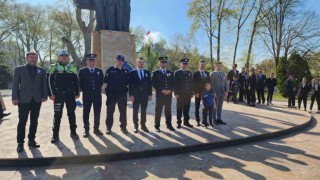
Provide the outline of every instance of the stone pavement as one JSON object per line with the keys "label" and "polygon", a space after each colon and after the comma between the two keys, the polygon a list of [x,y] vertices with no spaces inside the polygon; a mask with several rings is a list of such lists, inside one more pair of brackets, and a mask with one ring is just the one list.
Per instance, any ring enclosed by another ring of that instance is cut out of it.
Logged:
{"label": "stone pavement", "polygon": [[[196,127],[192,129],[184,127],[180,130],[173,132],[166,129],[163,117],[162,120],[162,133],[156,133],[153,126],[154,120],[154,109],[155,101],[150,102],[148,109],[147,123],[150,133],[145,133],[141,131],[137,134],[133,133],[132,110],[132,104],[128,103],[128,126],[129,134],[125,135],[120,131],[119,122],[119,113],[115,111],[115,121],[113,129],[114,133],[111,135],[95,136],[92,132],[92,136],[88,138],[83,138],[82,133],[84,132],[82,118],[82,108],[77,108],[76,112],[78,128],[77,131],[80,136],[80,140],[72,140],[69,135],[70,132],[67,117],[65,112],[62,120],[60,137],[61,142],[56,145],[50,143],[52,133],[51,129],[53,116],[53,105],[52,101],[48,101],[42,105],[36,141],[41,145],[41,149],[30,149],[26,146],[26,153],[17,154],[15,150],[16,148],[16,128],[18,120],[17,108],[10,103],[10,96],[5,96],[4,99],[6,103],[8,112],[12,112],[12,115],[0,122],[0,154],[0,158],[21,158],[66,156],[99,154],[123,152],[132,152],[166,148],[187,146],[204,143],[237,139],[284,130],[304,123],[310,120],[310,115],[305,112],[284,108],[282,104],[271,106],[263,106],[258,108],[254,108],[242,105],[229,104],[225,104],[223,114],[223,120],[229,123],[225,126],[217,126],[214,128]],[[105,122],[106,108],[103,104],[101,119],[101,130],[106,131]],[[176,125],[175,101],[172,106],[173,114],[173,125]],[[191,118],[194,114],[194,108],[191,108]],[[190,122],[195,125],[194,117]],[[93,120],[93,114],[91,113],[91,120]],[[103,103],[106,99],[103,95]],[[194,107],[193,101],[191,107]],[[11,94],[9,92],[3,94]]]}

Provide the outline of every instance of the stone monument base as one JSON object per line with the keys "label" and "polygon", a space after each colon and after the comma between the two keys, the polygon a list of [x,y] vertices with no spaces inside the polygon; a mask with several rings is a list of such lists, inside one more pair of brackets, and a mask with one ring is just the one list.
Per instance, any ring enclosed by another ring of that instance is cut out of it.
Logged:
{"label": "stone monument base", "polygon": [[99,32],[96,32],[98,31],[93,32],[92,39],[92,53],[98,54],[97,55],[97,67],[101,68],[105,74],[107,68],[111,66],[115,65],[115,60],[116,56],[120,54],[125,56],[125,60],[135,65],[136,53],[135,40],[135,36],[130,34],[130,32],[111,31],[107,30],[103,30]]}

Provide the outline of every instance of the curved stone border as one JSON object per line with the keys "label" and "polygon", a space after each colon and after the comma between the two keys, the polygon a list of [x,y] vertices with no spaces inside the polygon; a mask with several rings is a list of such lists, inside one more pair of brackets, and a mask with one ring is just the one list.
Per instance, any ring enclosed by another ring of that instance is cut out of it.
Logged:
{"label": "curved stone border", "polygon": [[159,156],[172,155],[201,151],[210,150],[227,147],[248,143],[264,140],[285,135],[296,132],[302,130],[312,124],[313,120],[313,116],[310,115],[310,120],[302,124],[283,130],[270,133],[262,134],[250,137],[224,141],[209,143],[202,143],[202,144],[179,147],[159,149],[142,151],[138,152],[126,152],[105,154],[101,154],[80,156],[51,157],[41,158],[12,158],[0,159],[0,167],[3,168],[33,167],[46,166],[58,166],[76,164],[94,164],[115,161],[131,160],[134,159],[155,157]]}

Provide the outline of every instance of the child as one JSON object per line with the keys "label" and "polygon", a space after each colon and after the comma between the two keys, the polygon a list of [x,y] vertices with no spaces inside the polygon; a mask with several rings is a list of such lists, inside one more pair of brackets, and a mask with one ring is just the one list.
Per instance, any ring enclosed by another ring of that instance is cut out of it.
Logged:
{"label": "child", "polygon": [[212,88],[210,83],[206,83],[205,86],[205,90],[202,95],[203,109],[203,120],[202,124],[206,127],[209,125],[207,121],[207,116],[209,113],[209,122],[212,127],[213,127],[212,117],[213,113],[213,109],[216,109],[216,105],[214,97]]}
{"label": "child", "polygon": [[235,75],[233,78],[233,80],[230,86],[230,90],[232,93],[232,101],[235,103],[233,104],[238,104],[237,97],[237,95],[239,91],[239,87],[238,76]]}

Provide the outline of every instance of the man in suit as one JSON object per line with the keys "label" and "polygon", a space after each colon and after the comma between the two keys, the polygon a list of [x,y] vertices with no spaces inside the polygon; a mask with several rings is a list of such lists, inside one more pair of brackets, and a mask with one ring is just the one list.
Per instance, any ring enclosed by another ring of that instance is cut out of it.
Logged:
{"label": "man in suit", "polygon": [[83,101],[83,118],[85,133],[84,131],[83,137],[87,138],[90,134],[89,131],[90,127],[89,118],[91,107],[93,104],[94,112],[94,134],[98,135],[102,135],[103,133],[99,130],[100,122],[100,118],[102,102],[101,90],[103,83],[103,71],[95,66],[95,63],[97,55],[95,54],[88,54],[85,56],[86,60],[87,67],[82,68],[79,72],[79,81],[80,87],[83,93],[82,95]]}
{"label": "man in suit", "polygon": [[26,53],[27,64],[16,68],[14,74],[14,78],[12,92],[12,101],[14,106],[18,105],[19,113],[19,121],[17,129],[17,141],[18,145],[17,150],[18,153],[24,151],[25,128],[28,118],[30,113],[30,126],[29,133],[28,137],[29,139],[28,143],[29,147],[39,148],[40,146],[35,140],[37,130],[39,114],[42,102],[46,102],[48,93],[47,89],[46,72],[43,68],[37,67],[38,57],[38,53],[33,52]]}
{"label": "man in suit", "polygon": [[104,83],[108,84],[107,85],[106,90],[107,100],[106,105],[107,103],[107,112],[106,123],[107,129],[106,134],[110,135],[114,120],[113,117],[116,105],[118,105],[120,115],[119,119],[121,124],[120,125],[121,130],[124,134],[128,134],[127,127],[127,96],[129,81],[129,70],[123,66],[124,64],[125,59],[123,55],[118,55],[115,60],[115,65],[108,68],[105,75],[104,79]]}
{"label": "man in suit", "polygon": [[[237,69],[237,64],[233,64],[232,66],[232,70],[229,71],[227,75],[227,79],[229,82],[229,89],[231,89],[231,86],[233,81],[233,77],[236,76],[238,77],[239,75],[239,71]],[[232,91],[231,91],[229,92],[228,93],[227,98],[227,102],[229,101],[229,97],[233,96],[232,95]]]}
{"label": "man in suit", "polygon": [[164,107],[167,128],[172,131],[176,131],[175,130],[172,126],[172,117],[171,110],[172,98],[172,94],[174,87],[174,75],[172,71],[168,70],[167,69],[167,63],[168,57],[159,57],[158,59],[160,63],[160,67],[159,69],[154,71],[152,75],[152,84],[156,91],[156,96],[155,117],[155,128],[157,132],[161,132],[160,127],[160,123],[161,115]]}
{"label": "man in suit", "polygon": [[[214,124],[217,125],[221,124],[225,125],[226,123],[222,121],[221,116],[222,112],[223,102],[229,90],[228,91],[228,86],[226,76],[225,78],[225,73],[221,72],[222,67],[222,63],[221,62],[217,62],[216,65],[216,71],[213,71],[211,74],[211,82],[216,99],[217,108],[215,110],[214,108],[213,118]],[[212,122],[210,122],[212,126],[213,126]]]}
{"label": "man in suit", "polygon": [[272,102],[273,95],[275,88],[277,84],[277,80],[274,77],[274,73],[271,73],[270,76],[271,77],[266,80],[266,85],[268,89],[267,101],[267,105],[273,105]]}
{"label": "man in suit", "polygon": [[239,75],[238,81],[239,83],[239,90],[240,88],[239,93],[239,102],[244,102],[245,88],[244,89],[245,79],[246,74],[245,72],[245,68],[242,68],[241,74],[240,72]]}
{"label": "man in suit", "polygon": [[258,70],[259,74],[257,76],[257,90],[256,88],[258,100],[258,104],[261,104],[261,101],[263,105],[265,102],[265,96],[264,91],[266,84],[266,77],[263,73],[262,75],[262,71],[260,70]]}
{"label": "man in suit", "polygon": [[301,106],[302,100],[303,102],[305,112],[307,109],[307,104],[308,94],[310,90],[310,86],[307,83],[307,78],[305,77],[304,76],[301,83],[299,83],[298,88],[297,97],[298,95],[298,107],[300,110]]}
{"label": "man in suit", "polygon": [[188,65],[189,59],[185,58],[180,60],[180,63],[181,69],[174,72],[174,93],[177,100],[177,105],[176,103],[177,109],[177,128],[180,129],[181,127],[182,120],[181,119],[183,113],[184,121],[184,126],[191,128],[193,127],[189,122],[190,117],[189,114],[191,99],[193,96],[193,81],[192,74],[188,69]]}
{"label": "man in suit", "polygon": [[195,115],[197,123],[197,126],[200,126],[200,121],[199,110],[201,102],[201,96],[204,91],[205,87],[205,83],[211,83],[210,80],[210,76],[209,72],[205,71],[206,64],[204,60],[200,60],[199,63],[199,70],[194,73],[193,76],[193,88],[195,96]]}
{"label": "man in suit", "polygon": [[289,76],[285,83],[286,93],[286,94],[288,97],[288,108],[295,108],[295,93],[296,87],[295,89],[294,79],[293,75],[289,75]]}
{"label": "man in suit", "polygon": [[138,133],[139,121],[138,115],[139,107],[141,107],[141,122],[140,120],[141,129],[145,132],[149,132],[148,128],[146,126],[146,113],[148,102],[152,100],[152,88],[151,77],[150,72],[144,69],[144,66],[145,62],[143,58],[139,58],[137,61],[137,69],[134,70],[130,72],[129,90],[130,100],[132,101],[133,105],[133,115],[134,129],[134,133]]}
{"label": "man in suit", "polygon": [[75,112],[76,106],[76,101],[80,96],[79,82],[77,69],[73,64],[69,63],[69,54],[66,50],[61,50],[58,54],[58,62],[52,65],[49,69],[49,75],[48,79],[49,89],[49,97],[54,103],[54,118],[52,130],[53,134],[51,141],[51,143],[55,143],[59,141],[59,135],[61,119],[62,118],[64,105],[66,105],[69,122],[70,130],[70,137],[73,139],[80,139],[76,131],[77,126],[76,123],[76,116]]}

